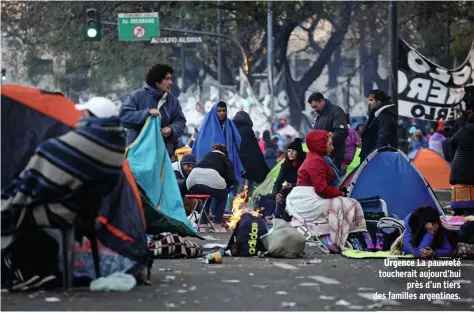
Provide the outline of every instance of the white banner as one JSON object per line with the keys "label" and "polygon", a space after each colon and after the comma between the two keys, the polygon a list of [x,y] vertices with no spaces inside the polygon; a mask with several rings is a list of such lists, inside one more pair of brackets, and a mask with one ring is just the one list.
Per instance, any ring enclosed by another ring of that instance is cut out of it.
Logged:
{"label": "white banner", "polygon": [[446,121],[458,119],[465,105],[463,99],[465,92],[464,87],[474,85],[474,46],[471,50],[466,60],[462,65],[455,69],[451,70],[446,69],[435,64],[423,56],[400,38],[399,43],[398,99],[399,101],[399,115],[411,118],[426,120],[437,121],[442,120]]}

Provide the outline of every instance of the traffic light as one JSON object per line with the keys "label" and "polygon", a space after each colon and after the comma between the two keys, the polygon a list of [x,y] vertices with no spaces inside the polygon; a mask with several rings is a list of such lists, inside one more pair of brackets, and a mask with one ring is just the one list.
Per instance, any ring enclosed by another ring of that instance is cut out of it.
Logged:
{"label": "traffic light", "polygon": [[85,26],[83,30],[84,31],[84,35],[86,40],[95,41],[99,41],[101,38],[101,34],[100,13],[98,9],[95,7],[89,6],[85,8]]}

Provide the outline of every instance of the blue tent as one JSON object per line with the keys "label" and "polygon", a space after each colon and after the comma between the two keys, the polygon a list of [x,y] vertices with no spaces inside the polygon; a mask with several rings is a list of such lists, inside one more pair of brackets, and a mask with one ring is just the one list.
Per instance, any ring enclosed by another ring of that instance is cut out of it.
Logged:
{"label": "blue tent", "polygon": [[438,209],[441,215],[443,212],[439,202],[430,186],[421,174],[413,164],[409,157],[397,149],[389,147],[384,147],[373,152],[361,163],[352,179],[348,189],[350,197],[357,199],[363,199],[367,198],[378,197],[386,202],[389,215],[396,215],[400,218],[403,219],[416,208],[425,205],[433,206]]}

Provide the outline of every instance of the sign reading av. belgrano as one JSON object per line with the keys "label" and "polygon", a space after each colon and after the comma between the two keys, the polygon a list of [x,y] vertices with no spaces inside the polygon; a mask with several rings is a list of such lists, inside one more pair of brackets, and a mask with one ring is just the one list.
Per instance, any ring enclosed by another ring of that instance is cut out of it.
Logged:
{"label": "sign reading av. belgrano", "polygon": [[474,45],[470,51],[468,57],[464,63],[456,69],[450,70],[446,69],[435,64],[423,56],[404,41],[399,38],[399,60],[398,83],[398,91],[399,115],[401,116],[425,120],[437,121],[442,120],[447,121],[457,119],[460,115],[465,106],[463,99],[465,92],[464,87],[474,85]]}
{"label": "sign reading av. belgrano", "polygon": [[160,37],[158,38],[152,38],[151,43],[152,44],[165,44],[184,43],[202,43],[202,38],[200,37]]}

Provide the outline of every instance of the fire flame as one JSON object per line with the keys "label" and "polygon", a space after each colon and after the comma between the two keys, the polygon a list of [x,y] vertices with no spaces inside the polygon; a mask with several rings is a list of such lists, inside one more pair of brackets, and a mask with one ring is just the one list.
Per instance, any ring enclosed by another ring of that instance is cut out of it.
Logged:
{"label": "fire flame", "polygon": [[[233,199],[232,206],[232,217],[230,218],[228,224],[227,222],[228,229],[234,230],[240,220],[242,215],[246,212],[246,205],[248,201],[248,186],[245,186],[244,190]],[[248,213],[252,214],[251,215],[256,217],[260,216],[260,212],[264,209],[263,208],[261,209],[254,210]]]}

